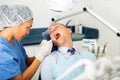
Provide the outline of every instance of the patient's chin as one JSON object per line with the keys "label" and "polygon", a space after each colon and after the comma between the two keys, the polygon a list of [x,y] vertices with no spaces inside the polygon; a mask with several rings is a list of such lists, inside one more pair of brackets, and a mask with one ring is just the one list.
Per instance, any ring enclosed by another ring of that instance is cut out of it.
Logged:
{"label": "patient's chin", "polygon": [[55,45],[59,47],[61,43],[61,41],[59,41],[55,40],[54,42],[53,40],[54,45]]}
{"label": "patient's chin", "polygon": [[53,42],[56,46],[58,44],[56,40],[53,40]]}

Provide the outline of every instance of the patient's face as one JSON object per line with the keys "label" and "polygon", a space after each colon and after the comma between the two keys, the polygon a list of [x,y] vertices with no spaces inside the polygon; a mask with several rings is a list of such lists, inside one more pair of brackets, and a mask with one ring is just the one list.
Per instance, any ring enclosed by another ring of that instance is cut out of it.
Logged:
{"label": "patient's face", "polygon": [[68,40],[68,38],[71,39],[71,29],[68,28],[62,24],[56,23],[54,24],[52,24],[49,29],[49,32],[50,36],[54,43],[55,44],[58,46],[63,46]]}

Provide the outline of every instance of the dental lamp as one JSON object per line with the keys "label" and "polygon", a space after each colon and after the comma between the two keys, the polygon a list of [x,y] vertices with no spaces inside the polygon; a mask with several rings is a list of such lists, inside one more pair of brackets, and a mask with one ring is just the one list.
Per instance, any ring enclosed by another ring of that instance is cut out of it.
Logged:
{"label": "dental lamp", "polygon": [[[62,17],[57,19],[54,18],[50,19],[54,22],[58,22],[59,21],[67,18],[70,17],[80,14],[84,12],[86,12],[97,19],[98,20],[105,25],[106,25],[106,27],[110,29],[112,31],[119,37],[120,37],[120,32],[110,24],[102,18],[95,13],[89,8],[85,6],[84,8],[83,6],[83,11],[82,11],[68,15]],[[63,12],[69,10],[73,7],[72,2],[75,0],[71,1],[73,0],[49,0],[49,4],[51,10],[58,12]],[[51,2],[53,4],[50,5]]]}

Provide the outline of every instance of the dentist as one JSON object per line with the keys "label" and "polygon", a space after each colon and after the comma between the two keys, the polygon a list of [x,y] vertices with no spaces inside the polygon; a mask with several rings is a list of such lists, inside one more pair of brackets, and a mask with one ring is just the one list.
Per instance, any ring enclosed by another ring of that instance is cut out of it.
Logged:
{"label": "dentist", "polygon": [[0,80],[30,80],[33,76],[37,70],[42,61],[46,55],[48,55],[51,51],[52,46],[52,42],[51,40],[49,41],[43,40],[39,46],[39,51],[37,55],[34,56],[36,57],[28,57],[23,46],[22,45],[20,41],[28,34],[29,34],[29,31],[32,26],[33,20],[33,16],[32,12],[27,6],[21,5],[0,5],[0,27],[2,30],[0,32]]}

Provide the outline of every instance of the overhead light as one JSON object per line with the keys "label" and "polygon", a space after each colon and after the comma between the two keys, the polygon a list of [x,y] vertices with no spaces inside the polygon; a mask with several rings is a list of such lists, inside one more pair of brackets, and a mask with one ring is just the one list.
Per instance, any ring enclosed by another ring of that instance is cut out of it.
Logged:
{"label": "overhead light", "polygon": [[73,6],[73,1],[71,0],[47,0],[47,2],[49,6],[50,9],[57,12],[64,12],[70,10]]}

